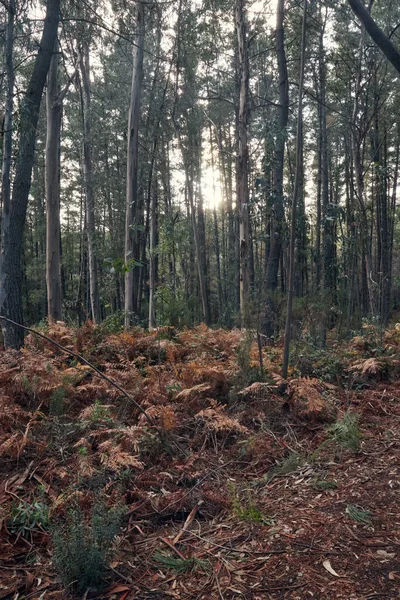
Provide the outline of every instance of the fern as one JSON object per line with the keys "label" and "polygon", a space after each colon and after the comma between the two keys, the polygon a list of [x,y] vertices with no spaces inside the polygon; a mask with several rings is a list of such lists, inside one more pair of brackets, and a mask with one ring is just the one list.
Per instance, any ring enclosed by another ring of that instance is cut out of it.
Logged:
{"label": "fern", "polygon": [[347,412],[342,419],[336,422],[328,428],[328,432],[331,438],[341,446],[356,452],[358,452],[360,448],[360,434],[358,418],[354,413]]}

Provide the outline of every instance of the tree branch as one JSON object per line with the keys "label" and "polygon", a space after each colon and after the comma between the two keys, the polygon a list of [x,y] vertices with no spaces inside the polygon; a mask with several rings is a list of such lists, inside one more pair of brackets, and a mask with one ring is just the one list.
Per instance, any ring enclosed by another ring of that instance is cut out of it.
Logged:
{"label": "tree branch", "polygon": [[399,73],[400,73],[400,53],[394,45],[377,24],[371,16],[366,8],[360,0],[348,0],[349,5],[357,17],[358,17],[373,40],[385,55]]}

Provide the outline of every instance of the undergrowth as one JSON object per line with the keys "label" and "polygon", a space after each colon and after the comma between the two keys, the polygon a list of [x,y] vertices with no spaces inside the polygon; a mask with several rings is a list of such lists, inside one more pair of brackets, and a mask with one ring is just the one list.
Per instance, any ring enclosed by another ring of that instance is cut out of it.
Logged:
{"label": "undergrowth", "polygon": [[53,525],[52,537],[54,550],[53,555],[53,563],[64,586],[68,587],[80,595],[89,588],[99,588],[104,580],[106,570],[113,553],[112,543],[119,530],[124,511],[119,507],[108,510],[104,503],[98,502],[93,507],[90,517],[86,519],[84,514],[80,507],[75,507],[69,512],[66,522]]}

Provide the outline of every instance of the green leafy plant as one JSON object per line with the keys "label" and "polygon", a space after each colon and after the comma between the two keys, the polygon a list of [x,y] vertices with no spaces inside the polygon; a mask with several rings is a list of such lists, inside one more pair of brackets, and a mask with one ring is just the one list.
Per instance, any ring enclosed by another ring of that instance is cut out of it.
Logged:
{"label": "green leafy plant", "polygon": [[234,482],[230,481],[228,484],[228,489],[232,504],[233,512],[239,519],[254,523],[271,524],[271,519],[268,519],[252,502],[250,490],[245,497],[241,498],[236,485]]}
{"label": "green leafy plant", "polygon": [[159,563],[163,566],[167,568],[175,571],[178,573],[184,573],[188,571],[193,571],[199,569],[206,571],[210,569],[210,565],[209,561],[206,561],[193,557],[185,559],[169,555],[166,555],[158,551],[153,556],[154,560]]}
{"label": "green leafy plant", "polygon": [[93,409],[90,414],[90,421],[94,423],[98,421],[111,420],[112,416],[109,407],[102,405],[98,399],[96,399],[94,405]]}
{"label": "green leafy plant", "polygon": [[368,511],[366,511],[359,507],[355,505],[346,505],[346,514],[353,520],[362,523],[367,524],[371,524],[371,513]]}
{"label": "green leafy plant", "polygon": [[50,399],[49,410],[49,414],[56,417],[60,417],[64,415],[65,411],[65,407],[64,402],[66,395],[66,390],[64,387],[60,387],[55,389],[52,394]]}
{"label": "green leafy plant", "polygon": [[274,467],[270,469],[264,477],[264,482],[269,482],[275,477],[283,476],[292,473],[296,471],[298,467],[303,465],[306,461],[306,458],[295,452],[292,452],[278,464]]}
{"label": "green leafy plant", "polygon": [[344,448],[357,452],[360,450],[360,433],[358,419],[357,415],[348,411],[342,419],[329,426],[328,431],[330,438]]}
{"label": "green leafy plant", "polygon": [[104,503],[99,502],[93,507],[90,519],[86,520],[80,508],[75,508],[70,512],[66,523],[54,526],[52,534],[54,550],[53,557],[53,563],[63,584],[70,587],[79,594],[91,587],[99,587],[103,582],[105,571],[112,556],[113,550],[112,541],[118,533],[124,511],[118,507],[108,511]]}
{"label": "green leafy plant", "polygon": [[47,505],[39,501],[35,501],[31,503],[23,501],[18,504],[13,506],[8,524],[8,527],[11,532],[22,535],[22,537],[27,538],[36,530],[40,529],[47,529],[49,526],[49,509]]}

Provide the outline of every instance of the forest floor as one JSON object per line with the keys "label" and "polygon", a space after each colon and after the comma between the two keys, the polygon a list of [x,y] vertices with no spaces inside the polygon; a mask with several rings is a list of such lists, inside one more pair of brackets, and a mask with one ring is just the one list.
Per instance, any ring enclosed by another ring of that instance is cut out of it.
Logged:
{"label": "forest floor", "polygon": [[[286,383],[279,378],[281,347],[258,347],[249,333],[199,328],[178,332],[167,327],[148,334],[138,329],[128,333],[112,334],[88,324],[77,332],[58,324],[44,333],[73,352],[78,352],[128,393],[124,394],[77,359],[31,334],[22,352],[0,352],[0,599],[32,600],[76,597],[123,600],[177,599],[188,600],[335,599],[358,600],[400,598],[400,478],[399,474],[400,438],[400,332],[393,327],[378,345],[371,329],[345,345],[332,342],[329,352],[314,351],[311,346],[296,351],[295,364]],[[136,405],[145,409],[153,424],[149,424]]]}

